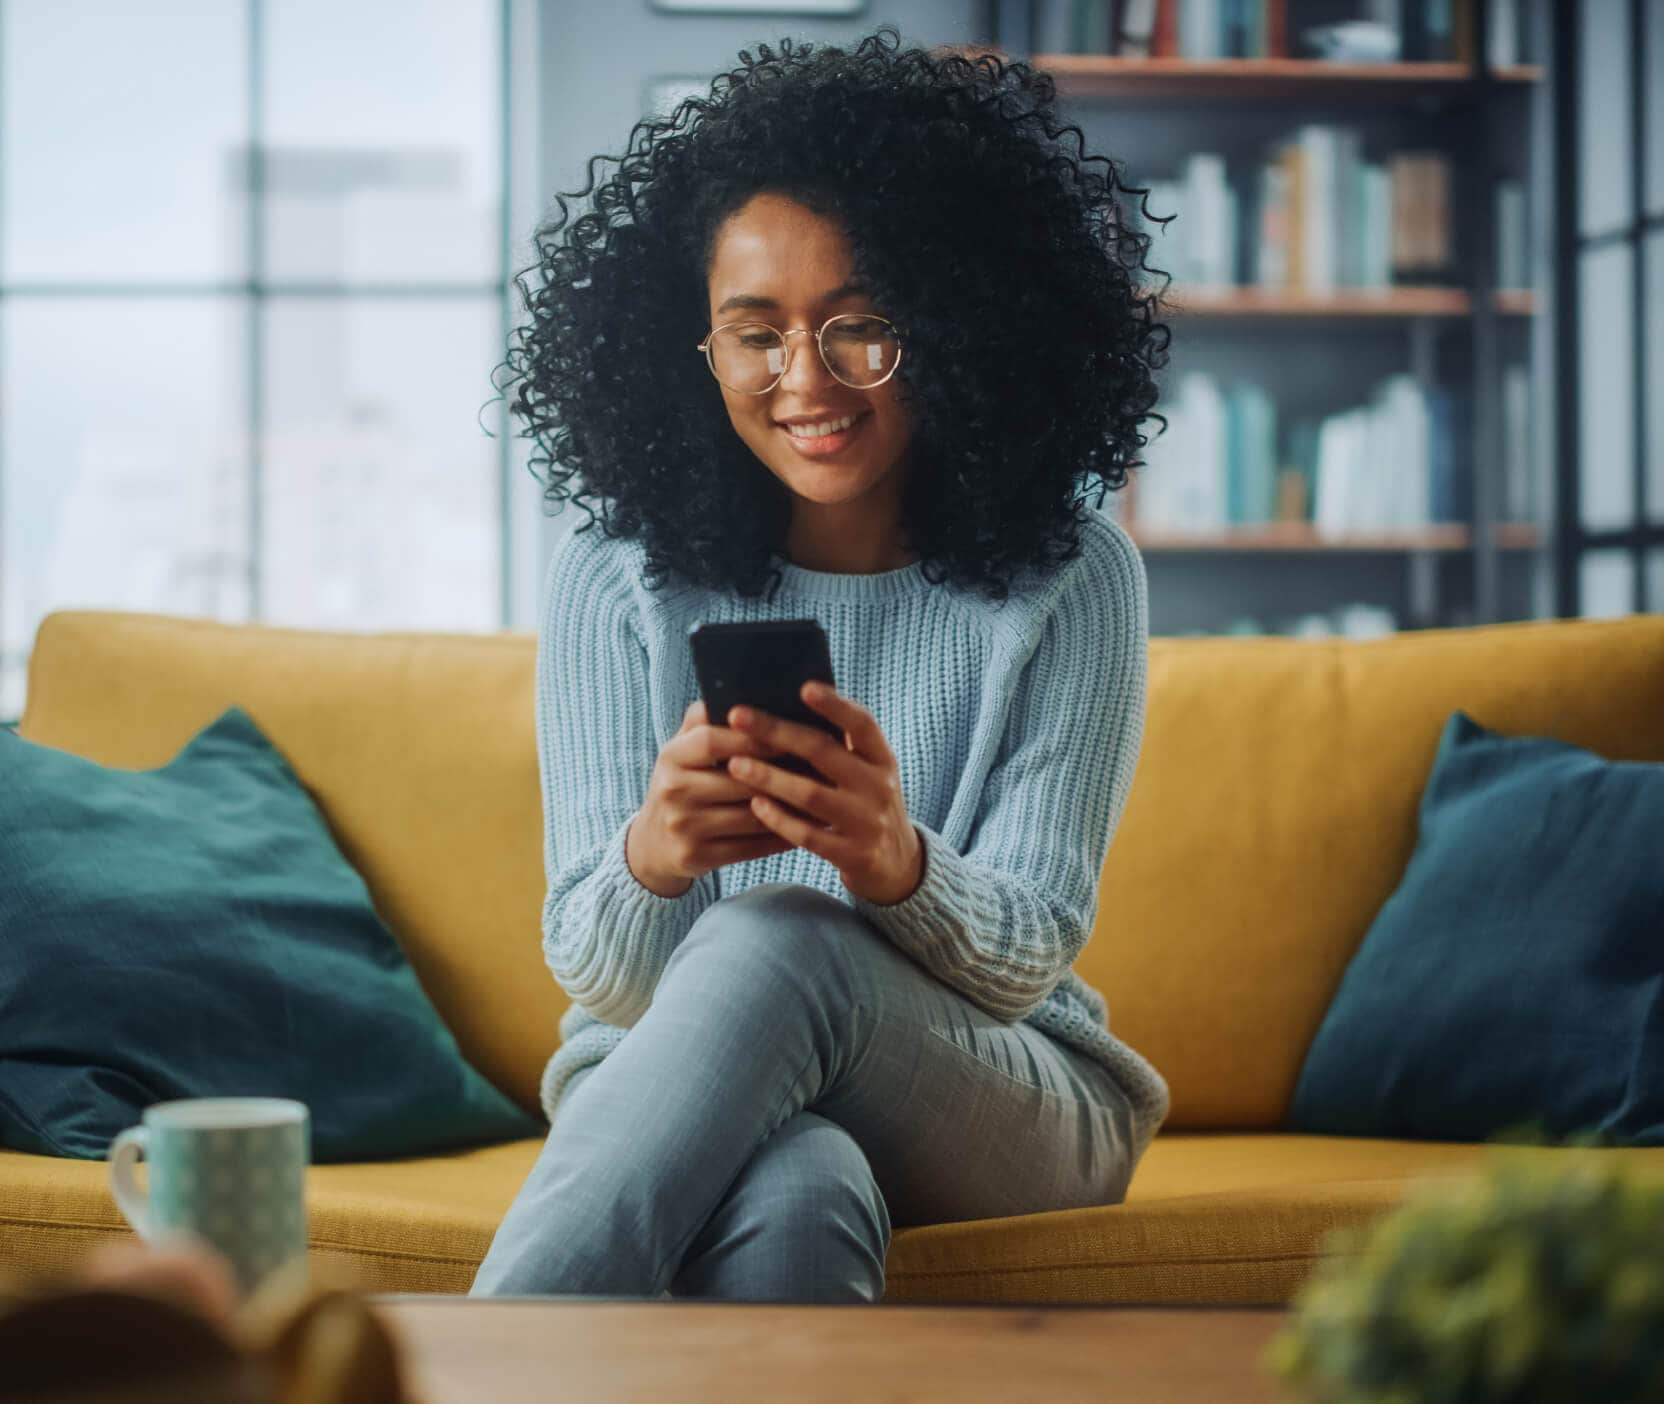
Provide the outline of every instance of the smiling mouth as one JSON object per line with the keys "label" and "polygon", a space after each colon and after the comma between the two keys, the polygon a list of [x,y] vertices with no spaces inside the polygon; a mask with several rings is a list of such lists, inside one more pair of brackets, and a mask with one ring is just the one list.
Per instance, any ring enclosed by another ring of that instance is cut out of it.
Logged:
{"label": "smiling mouth", "polygon": [[777,422],[777,426],[788,436],[793,446],[800,454],[813,457],[823,457],[839,452],[859,434],[871,415],[871,410],[864,410],[856,413],[855,419],[847,428],[834,433],[818,436],[805,436],[794,433],[791,426]]}

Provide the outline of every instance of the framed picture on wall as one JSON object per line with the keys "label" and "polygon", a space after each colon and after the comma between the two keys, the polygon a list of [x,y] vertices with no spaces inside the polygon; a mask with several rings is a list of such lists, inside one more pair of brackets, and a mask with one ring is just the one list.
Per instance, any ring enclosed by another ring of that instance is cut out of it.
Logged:
{"label": "framed picture on wall", "polygon": [[866,0],[651,0],[653,8],[663,11],[683,13],[708,13],[846,16],[858,14],[865,9]]}

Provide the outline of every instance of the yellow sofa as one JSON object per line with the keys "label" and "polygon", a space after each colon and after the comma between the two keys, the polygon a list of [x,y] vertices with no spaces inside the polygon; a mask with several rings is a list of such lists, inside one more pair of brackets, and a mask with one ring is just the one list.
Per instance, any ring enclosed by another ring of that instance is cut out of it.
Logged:
{"label": "yellow sofa", "polygon": [[[1119,1206],[897,1230],[890,1252],[886,1301],[1285,1301],[1313,1264],[1326,1231],[1388,1209],[1413,1181],[1467,1172],[1490,1153],[1484,1145],[1293,1135],[1280,1130],[1304,1054],[1353,951],[1402,874],[1415,844],[1417,806],[1445,718],[1458,707],[1500,733],[1557,736],[1613,758],[1664,762],[1664,614],[1609,621],[1550,621],[1406,634],[1380,640],[1152,639],[1146,738],[1129,804],[1104,866],[1096,930],[1077,967],[1107,997],[1113,1027],[1166,1074],[1173,1110]],[[20,735],[115,767],[156,767],[231,703],[244,707],[292,762],[471,1061],[530,1111],[566,1000],[541,960],[542,830],[533,724],[534,636],[316,632],[83,610],[50,615],[38,630]],[[307,1185],[314,1265],[376,1291],[463,1292],[542,1143],[531,1139],[422,1159],[311,1166]],[[24,1269],[63,1267],[100,1238],[127,1231],[106,1188],[105,1163],[0,1152],[0,1263]],[[1664,1176],[1664,1148],[1586,1151],[1537,1147],[1522,1154],[1617,1156]]]}

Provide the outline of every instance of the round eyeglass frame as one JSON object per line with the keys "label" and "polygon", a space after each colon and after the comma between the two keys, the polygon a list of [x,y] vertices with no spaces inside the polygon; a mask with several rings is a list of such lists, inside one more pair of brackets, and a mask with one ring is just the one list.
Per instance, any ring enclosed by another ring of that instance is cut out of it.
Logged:
{"label": "round eyeglass frame", "polygon": [[[867,313],[835,314],[827,319],[812,334],[806,329],[797,327],[781,333],[785,348],[784,366],[778,376],[763,389],[752,391],[737,389],[729,385],[716,373],[711,348],[712,340],[717,333],[731,326],[756,325],[779,331],[765,323],[743,320],[729,322],[712,329],[695,348],[704,354],[710,371],[719,384],[736,393],[757,395],[770,393],[791,369],[792,349],[789,337],[794,334],[813,335],[823,365],[834,378],[850,388],[866,390],[873,389],[887,382],[899,367],[904,347],[903,338],[889,319]],[[895,337],[897,344],[896,362],[880,380],[862,385],[851,385],[839,376],[825,356],[823,337],[829,323],[845,318],[882,322]]]}

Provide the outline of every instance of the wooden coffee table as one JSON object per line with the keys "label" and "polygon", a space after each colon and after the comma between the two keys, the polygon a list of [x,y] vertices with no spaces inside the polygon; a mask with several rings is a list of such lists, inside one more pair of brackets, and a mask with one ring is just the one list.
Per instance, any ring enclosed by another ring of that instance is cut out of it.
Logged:
{"label": "wooden coffee table", "polygon": [[516,1404],[560,1398],[603,1404],[624,1400],[675,1400],[680,1404],[727,1404],[746,1399],[863,1404],[889,1400],[1088,1401],[1136,1400],[1143,1404],[1295,1400],[1260,1362],[1266,1345],[1287,1318],[1284,1308],[923,1305],[915,1304],[802,1306],[582,1297],[476,1299],[425,1294],[371,1294],[369,1301],[397,1333],[421,1404]]}

